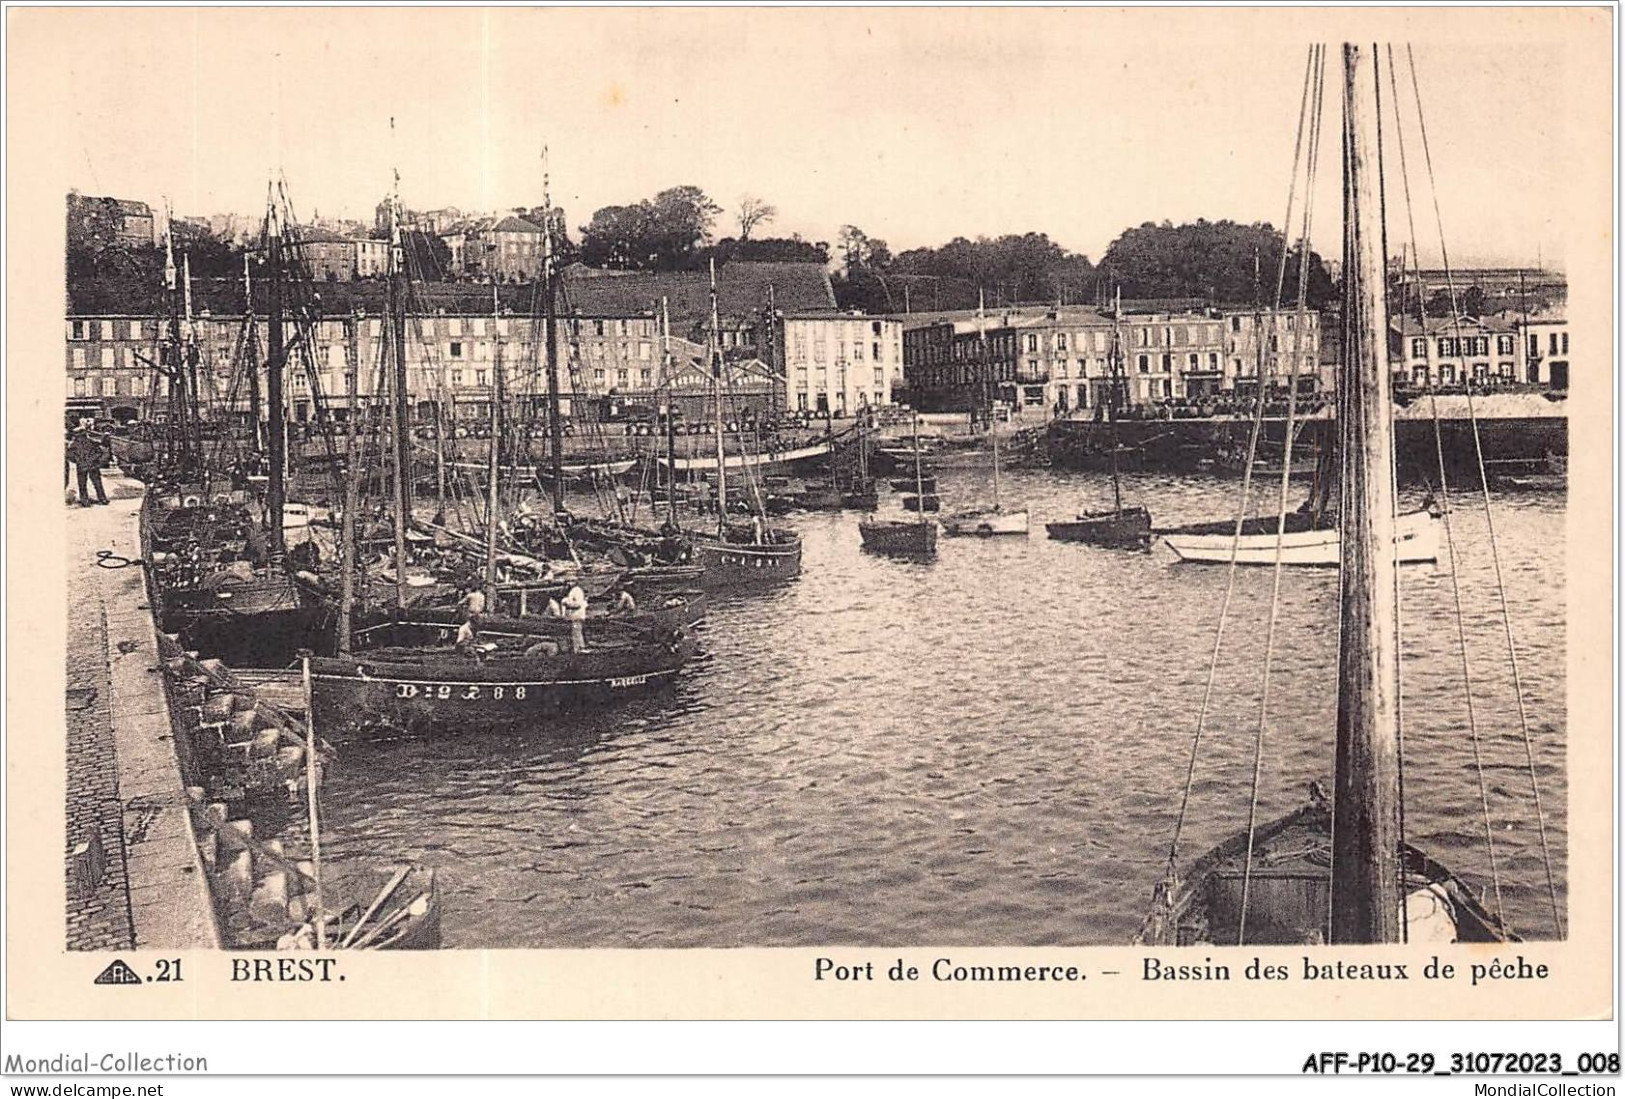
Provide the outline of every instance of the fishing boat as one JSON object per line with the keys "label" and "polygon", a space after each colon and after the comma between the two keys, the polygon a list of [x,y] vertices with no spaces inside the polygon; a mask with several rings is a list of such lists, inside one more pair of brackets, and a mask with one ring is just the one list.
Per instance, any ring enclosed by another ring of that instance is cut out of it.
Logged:
{"label": "fishing boat", "polygon": [[[1501,922],[1450,869],[1404,840],[1399,763],[1399,645],[1390,378],[1376,146],[1376,59],[1368,46],[1343,46],[1345,349],[1337,406],[1344,491],[1343,536],[1337,545],[1342,569],[1334,789],[1329,798],[1316,783],[1306,806],[1272,822],[1250,826],[1184,866],[1180,866],[1178,825],[1165,872],[1136,942],[1143,945],[1333,943],[1502,942],[1511,938]],[[1323,71],[1324,49],[1313,47],[1305,85]],[[1200,728],[1191,750],[1193,775]],[[1309,141],[1319,133],[1318,110]]]}
{"label": "fishing boat", "polygon": [[[940,521],[944,532],[951,536],[1027,535],[1029,531],[1029,512],[1025,505],[1006,506],[1002,499],[999,442],[989,406],[985,417],[991,446],[991,459],[993,499],[990,506],[981,505],[957,509],[944,515]],[[978,319],[979,338],[982,343],[981,361],[987,361],[986,340],[982,304],[979,300]],[[943,456],[939,455],[936,463],[941,466]]]}
{"label": "fishing boat", "polygon": [[[926,514],[929,509],[918,507],[920,501],[935,498],[926,496],[920,488],[923,482],[923,475],[919,461],[919,448],[915,447],[916,493],[903,499],[906,509],[908,501],[915,501],[917,517],[889,517],[873,514],[865,516],[859,523],[860,537],[864,550],[885,555],[926,559],[934,558],[937,552],[938,524]],[[918,419],[915,414],[916,440]]]}
{"label": "fishing boat", "polygon": [[[184,431],[166,475],[183,479],[154,487],[143,499],[140,518],[143,555],[153,581],[161,629],[182,635],[190,647],[204,654],[246,665],[286,665],[301,648],[316,644],[329,619],[323,607],[310,597],[298,574],[316,565],[314,544],[288,550],[288,518],[304,508],[286,501],[287,427],[282,394],[287,345],[284,339],[283,294],[287,257],[281,210],[274,201],[268,204],[264,233],[270,273],[268,314],[266,495],[262,505],[246,488],[236,488],[205,459],[198,431]],[[192,320],[189,257],[183,257],[184,281],[177,285],[172,243],[166,231],[165,276],[172,308],[161,365],[171,382],[171,393],[194,403],[199,397],[197,370],[199,350]],[[245,274],[245,320],[239,367],[249,385],[251,425],[257,445],[259,380],[251,294]],[[202,412],[194,405],[175,414],[177,424],[197,426]]]}
{"label": "fishing boat", "polygon": [[1076,519],[1046,522],[1045,526],[1048,536],[1054,540],[1086,543],[1112,548],[1147,548],[1151,542],[1151,515],[1144,506],[1118,507],[1108,510],[1080,512]]}
{"label": "fishing boat", "polygon": [[[795,578],[801,572],[802,540],[793,530],[769,526],[759,486],[759,470],[740,455],[737,467],[724,458],[724,404],[727,379],[722,352],[714,260],[711,265],[709,348],[714,410],[714,471],[718,482],[717,500],[728,500],[728,469],[737,468],[743,473],[752,514],[749,524],[730,523],[724,510],[719,509],[714,530],[686,532],[692,548],[692,561],[705,569],[700,585],[707,589],[730,589],[776,583]],[[822,453],[828,453],[829,444],[825,442]],[[680,469],[674,458],[671,469]]]}
{"label": "fishing boat", "polygon": [[[403,301],[398,198],[392,198],[390,294],[392,383],[389,394],[395,421],[394,527],[398,600],[392,614],[357,619],[351,585],[355,537],[349,520],[341,540],[343,586],[337,655],[307,657],[311,711],[318,720],[360,726],[467,728],[470,723],[531,723],[559,711],[595,707],[669,685],[696,649],[685,628],[661,623],[606,634],[579,648],[548,635],[545,622],[483,636],[472,613],[464,618],[474,636],[459,637],[442,621],[423,613],[407,597],[406,515],[411,514],[407,484],[410,479],[409,433],[404,422],[405,387],[404,326],[397,312]],[[494,602],[503,552],[499,545],[500,492],[499,447],[490,447],[485,507],[483,588],[487,607]],[[504,432],[504,366],[499,352],[492,365],[491,438],[500,441]],[[550,298],[557,288],[549,225],[544,228],[544,277]],[[556,363],[550,347],[549,401],[557,401]],[[354,476],[346,488],[346,517],[353,512]],[[554,462],[558,462],[558,419],[554,417]],[[550,337],[554,310],[548,309]]]}
{"label": "fishing boat", "polygon": [[1110,509],[1082,510],[1074,519],[1045,523],[1046,531],[1050,538],[1061,541],[1086,543],[1109,548],[1148,549],[1151,543],[1151,515],[1145,506],[1124,507],[1119,464],[1120,442],[1118,438],[1117,418],[1125,385],[1124,356],[1119,323],[1121,315],[1121,291],[1118,287],[1114,311],[1110,364],[1112,385],[1106,412],[1110,427],[1110,471],[1114,504]]}

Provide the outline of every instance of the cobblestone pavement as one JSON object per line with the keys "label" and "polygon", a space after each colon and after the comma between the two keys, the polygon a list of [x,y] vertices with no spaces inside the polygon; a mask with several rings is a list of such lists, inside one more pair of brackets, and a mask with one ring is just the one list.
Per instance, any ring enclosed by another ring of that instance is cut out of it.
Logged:
{"label": "cobblestone pavement", "polygon": [[[67,759],[65,868],[67,881],[67,949],[100,950],[128,948],[134,945],[128,886],[116,755],[109,711],[110,683],[104,608],[93,564],[97,509],[71,509],[68,522],[69,548],[66,672]],[[106,871],[100,883],[81,889],[75,871],[74,847],[99,836]]]}

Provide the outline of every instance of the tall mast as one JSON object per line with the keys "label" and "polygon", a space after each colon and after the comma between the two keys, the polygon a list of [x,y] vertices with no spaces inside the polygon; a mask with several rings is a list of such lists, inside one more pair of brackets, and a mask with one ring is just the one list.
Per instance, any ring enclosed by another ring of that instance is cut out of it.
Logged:
{"label": "tall mast", "polygon": [[285,494],[285,458],[286,446],[283,371],[285,356],[283,320],[283,273],[282,228],[279,210],[273,196],[267,212],[267,247],[269,268],[268,309],[267,403],[268,407],[268,475],[267,518],[272,556],[280,558],[285,548],[283,518]]}
{"label": "tall mast", "polygon": [[407,575],[406,530],[411,508],[411,464],[408,409],[409,401],[405,347],[404,257],[400,226],[399,171],[394,176],[390,205],[390,227],[391,255],[388,288],[388,322],[392,361],[391,384],[394,448],[394,508],[393,525],[397,607],[404,609],[408,602]]}
{"label": "tall mast", "polygon": [[927,522],[927,511],[925,495],[923,488],[923,473],[921,463],[918,410],[912,412],[913,449],[916,479],[916,506],[918,510],[919,521],[922,528]]}
{"label": "tall mast", "polygon": [[1122,510],[1122,500],[1119,469],[1119,439],[1116,419],[1124,370],[1120,329],[1121,307],[1121,285],[1115,287],[1111,359],[1111,393],[1108,414],[1111,426],[1109,435],[1111,472],[1114,498],[1114,512],[1120,514]]}
{"label": "tall mast", "polygon": [[[487,605],[494,610],[497,573],[497,536],[500,501],[499,487],[502,428],[502,406],[503,396],[501,342],[496,339],[493,363],[493,382],[490,419],[491,433],[488,467],[488,491],[486,525],[486,553],[484,582]],[[493,317],[497,315],[497,286],[492,283]]]}
{"label": "tall mast", "polygon": [[165,264],[164,273],[169,319],[166,346],[160,355],[168,385],[168,404],[169,426],[164,438],[169,461],[184,468],[189,460],[184,445],[184,433],[177,438],[177,428],[184,429],[185,394],[177,274],[173,253],[172,234],[168,210],[166,202],[164,239],[165,249]]}
{"label": "tall mast", "polygon": [[250,410],[250,431],[251,445],[256,456],[261,453],[262,439],[260,424],[262,401],[259,374],[257,334],[248,254],[244,253],[243,280],[245,315],[244,328],[244,349]]}
{"label": "tall mast", "polygon": [[209,469],[203,458],[202,429],[201,425],[202,401],[198,370],[200,353],[193,316],[189,252],[182,256],[183,270],[183,295],[185,350],[185,363],[188,389],[192,397],[190,404],[190,429],[188,439],[196,458],[199,471],[206,486],[209,481]]}
{"label": "tall mast", "polygon": [[1337,404],[1340,452],[1343,456],[1341,510],[1341,634],[1336,742],[1336,786],[1331,895],[1333,943],[1392,943],[1402,939],[1399,871],[1398,680],[1393,454],[1379,173],[1375,144],[1376,50],[1345,43],[1344,58],[1345,355]]}
{"label": "tall mast", "polygon": [[665,428],[667,459],[668,493],[668,519],[675,526],[677,522],[677,502],[675,452],[675,382],[670,349],[670,328],[668,299],[663,296],[661,300],[661,320],[662,364],[666,389],[666,419]]}
{"label": "tall mast", "polygon": [[[991,407],[991,398],[984,393],[986,403],[984,408],[985,422],[992,439],[994,511],[999,511],[1001,506],[998,440],[994,425]],[[978,329],[978,345],[984,379],[984,391],[986,388],[985,376],[988,370],[985,324],[985,298],[979,289],[979,300],[977,317]]]}
{"label": "tall mast", "polygon": [[360,358],[358,346],[359,319],[353,314],[345,321],[346,335],[347,442],[346,447],[344,497],[340,531],[340,605],[337,626],[337,642],[340,653],[348,654],[351,649],[354,601],[356,513],[359,503],[359,484],[361,472],[361,462],[358,446],[357,424],[359,413],[358,383]]}
{"label": "tall mast", "polygon": [[710,262],[710,318],[708,348],[711,365],[715,402],[715,446],[718,481],[718,526],[720,532],[726,526],[727,488],[722,408],[723,396],[723,359],[720,344],[720,327],[715,262],[713,258]]}
{"label": "tall mast", "polygon": [[550,172],[548,166],[548,149],[543,146],[543,190],[544,212],[543,269],[545,303],[544,332],[549,413],[551,490],[553,510],[556,515],[564,510],[563,447],[563,428],[561,414],[557,321],[557,299],[558,289],[553,247],[553,216],[550,191]]}

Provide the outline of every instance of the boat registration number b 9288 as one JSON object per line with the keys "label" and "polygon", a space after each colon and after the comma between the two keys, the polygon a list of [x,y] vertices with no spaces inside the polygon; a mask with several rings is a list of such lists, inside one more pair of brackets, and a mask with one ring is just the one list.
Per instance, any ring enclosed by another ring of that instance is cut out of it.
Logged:
{"label": "boat registration number b 9288", "polygon": [[471,701],[487,699],[498,701],[511,700],[522,701],[527,699],[527,687],[523,685],[491,684],[434,684],[396,683],[394,696],[399,699],[413,699],[459,701]]}

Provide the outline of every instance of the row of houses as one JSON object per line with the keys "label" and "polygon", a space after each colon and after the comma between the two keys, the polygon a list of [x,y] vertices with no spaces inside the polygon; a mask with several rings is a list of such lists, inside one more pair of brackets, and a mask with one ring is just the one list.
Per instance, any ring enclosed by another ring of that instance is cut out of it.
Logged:
{"label": "row of houses", "polygon": [[[909,400],[928,411],[964,411],[992,399],[1059,412],[1093,409],[1116,398],[1130,404],[1200,401],[1257,394],[1262,376],[1264,390],[1283,390],[1295,376],[1299,393],[1329,392],[1333,384],[1336,354],[1323,337],[1321,316],[1315,312],[1214,309],[1181,312],[1125,311],[1120,317],[1102,309],[1058,308],[904,317],[904,357]],[[1510,320],[1495,316],[1394,320],[1389,353],[1397,383],[1417,389],[1465,384],[1568,388],[1569,337],[1565,320],[1554,318]],[[1114,345],[1122,356],[1122,376],[1117,378],[1111,365]]]}
{"label": "row of houses", "polygon": [[[719,340],[730,371],[732,398],[741,408],[848,415],[861,408],[889,405],[903,384],[903,334],[900,320],[838,312],[826,272],[819,264],[733,263],[718,269]],[[710,282],[703,272],[574,276],[565,278],[557,350],[567,376],[565,389],[587,398],[604,414],[633,415],[667,404],[673,386],[701,400],[711,384],[703,377],[710,315]],[[545,394],[544,321],[535,315],[452,309],[410,318],[405,343],[409,392],[421,415],[432,416],[437,405],[472,419],[486,416],[499,359],[507,388],[520,400]],[[163,405],[163,382],[155,373],[166,324],[157,314],[101,313],[69,316],[65,325],[67,396],[78,409],[95,402],[104,415],[130,420]],[[315,416],[317,394],[342,415],[353,391],[361,402],[377,394],[386,342],[382,310],[358,308],[314,321],[287,372],[287,404],[295,420]],[[214,408],[241,412],[248,398],[235,366],[244,359],[248,317],[238,312],[197,316],[192,323],[204,367],[202,388]],[[257,361],[264,362],[265,317],[254,321]]]}
{"label": "row of houses", "polygon": [[[924,410],[966,410],[996,398],[1021,407],[1045,407],[1059,412],[1093,409],[1114,398],[1136,404],[1190,400],[1257,389],[1261,362],[1267,385],[1287,383],[1295,362],[1299,388],[1308,393],[1327,387],[1331,381],[1322,361],[1318,313],[1240,311],[1113,313],[1097,309],[1059,308],[1025,313],[1009,310],[991,316],[968,312],[936,318],[905,330],[905,361],[911,396]],[[1122,377],[1113,371],[1114,346],[1122,358]]]}

